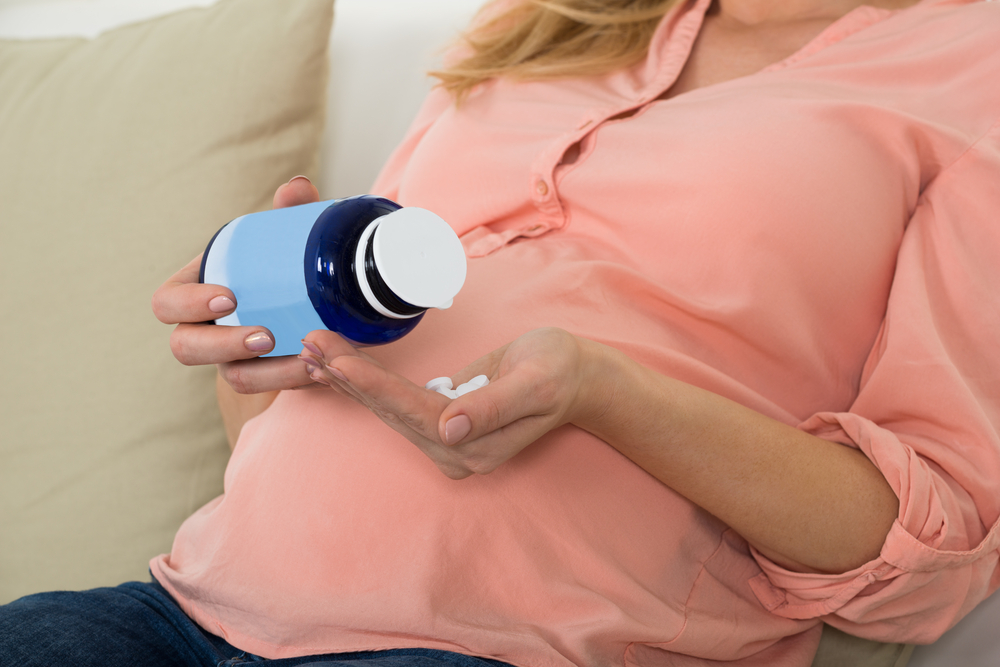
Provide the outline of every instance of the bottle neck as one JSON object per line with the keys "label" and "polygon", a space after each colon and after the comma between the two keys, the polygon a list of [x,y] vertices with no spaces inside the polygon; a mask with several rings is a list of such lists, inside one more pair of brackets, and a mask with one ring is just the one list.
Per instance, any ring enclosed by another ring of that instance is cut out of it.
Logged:
{"label": "bottle neck", "polygon": [[375,258],[375,232],[381,220],[377,219],[368,224],[359,239],[356,251],[354,267],[358,284],[367,302],[380,314],[393,319],[408,319],[424,313],[426,309],[408,303],[399,298],[385,283],[378,268]]}

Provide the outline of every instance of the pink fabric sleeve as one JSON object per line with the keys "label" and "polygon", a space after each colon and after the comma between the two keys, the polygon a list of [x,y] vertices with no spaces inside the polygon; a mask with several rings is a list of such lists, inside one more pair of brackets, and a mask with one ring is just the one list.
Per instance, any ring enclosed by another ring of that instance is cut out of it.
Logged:
{"label": "pink fabric sleeve", "polygon": [[904,234],[884,323],[863,372],[859,395],[849,413],[817,413],[799,427],[820,437],[860,448],[885,476],[900,500],[900,512],[877,559],[842,575],[818,575],[789,572],[755,552],[763,573],[750,582],[759,599],[776,615],[798,619],[819,618],[851,634],[882,641],[927,643],[935,640],[1000,585],[1000,330],[1000,123],[937,176],[924,191]]}

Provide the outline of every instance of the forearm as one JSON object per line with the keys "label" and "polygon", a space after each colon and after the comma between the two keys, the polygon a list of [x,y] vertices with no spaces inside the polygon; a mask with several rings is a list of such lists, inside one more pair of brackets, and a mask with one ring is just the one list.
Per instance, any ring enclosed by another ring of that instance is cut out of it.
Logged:
{"label": "forearm", "polygon": [[274,391],[252,394],[239,394],[221,376],[216,375],[216,394],[230,448],[233,448],[245,423],[268,408],[277,396],[278,392]]}
{"label": "forearm", "polygon": [[876,558],[898,511],[898,499],[878,469],[858,450],[820,439],[712,393],[653,372],[609,347],[581,340],[598,382],[596,392],[589,393],[575,424],[597,435],[670,487],[725,522],[769,558],[790,569],[802,571],[843,572]]}

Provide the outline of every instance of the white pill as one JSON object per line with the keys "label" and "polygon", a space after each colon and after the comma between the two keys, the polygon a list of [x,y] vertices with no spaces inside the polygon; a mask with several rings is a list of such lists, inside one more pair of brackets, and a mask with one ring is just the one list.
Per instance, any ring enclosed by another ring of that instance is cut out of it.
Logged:
{"label": "white pill", "polygon": [[468,382],[460,385],[455,390],[458,396],[460,396],[480,388],[489,383],[488,378],[484,375],[479,375]]}
{"label": "white pill", "polygon": [[425,388],[435,391],[440,391],[441,389],[445,389],[449,390],[453,389],[453,383],[450,377],[440,377],[433,379],[426,383]]}

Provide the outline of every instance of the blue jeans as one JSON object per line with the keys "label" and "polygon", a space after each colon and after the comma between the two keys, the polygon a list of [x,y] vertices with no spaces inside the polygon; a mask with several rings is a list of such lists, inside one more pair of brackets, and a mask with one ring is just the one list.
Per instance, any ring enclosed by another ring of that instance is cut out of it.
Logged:
{"label": "blue jeans", "polygon": [[269,667],[511,667],[505,663],[432,649],[401,649],[268,660],[240,651],[221,638],[204,631],[182,611],[161,585],[154,583],[130,582],[117,587],[75,592],[55,592],[30,595],[0,607],[0,667],[225,667],[253,663],[264,663]]}

